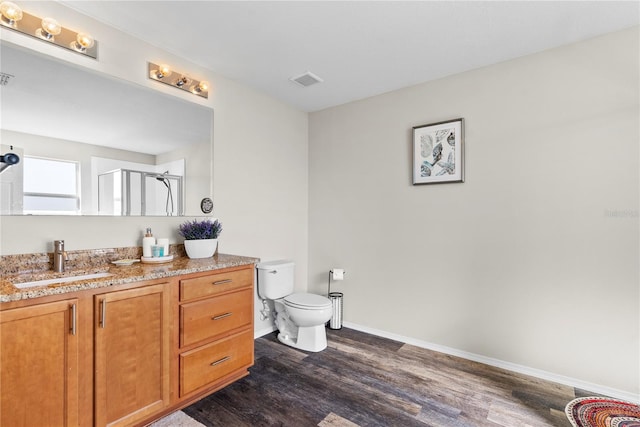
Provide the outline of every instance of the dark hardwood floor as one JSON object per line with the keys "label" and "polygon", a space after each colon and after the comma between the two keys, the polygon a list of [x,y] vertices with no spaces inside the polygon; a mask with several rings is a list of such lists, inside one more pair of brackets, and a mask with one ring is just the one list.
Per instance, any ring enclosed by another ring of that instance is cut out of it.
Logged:
{"label": "dark hardwood floor", "polygon": [[251,375],[183,410],[187,414],[207,426],[290,426],[294,427],[317,426],[362,426],[510,427],[543,426],[571,427],[562,410],[569,401],[585,393],[573,388],[526,376],[349,329],[344,328],[337,331],[327,330],[329,347],[320,353],[306,353],[278,343],[275,333],[256,340],[255,365],[251,370]]}

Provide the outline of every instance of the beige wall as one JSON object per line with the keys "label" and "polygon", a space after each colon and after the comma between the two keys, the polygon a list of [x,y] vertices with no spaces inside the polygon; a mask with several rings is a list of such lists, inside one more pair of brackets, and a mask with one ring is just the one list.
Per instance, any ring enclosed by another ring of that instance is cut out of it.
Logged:
{"label": "beige wall", "polygon": [[[2,39],[90,68],[210,107],[214,115],[213,138],[214,142],[213,167],[214,182],[209,184],[214,202],[214,214],[223,224],[224,230],[220,240],[220,251],[266,259],[290,258],[297,262],[297,283],[304,288],[307,274],[307,115],[172,54],[127,35],[54,2],[30,2],[24,6],[26,11],[42,16],[52,15],[69,28],[91,32],[99,42],[99,60],[95,61],[5,29],[0,29]],[[128,218],[0,217],[0,255],[50,251],[53,239],[65,239],[67,250],[140,245],[142,229],[151,225],[156,236],[170,236],[173,242],[182,242],[175,230],[184,218]],[[146,76],[146,62],[166,63],[197,78],[208,80],[213,88],[208,101],[151,81]],[[259,320],[256,325],[257,330],[270,326]]]}
{"label": "beige wall", "polygon": [[[635,394],[639,393],[639,231],[638,222],[639,168],[639,34],[636,28],[310,114],[309,166],[310,212],[309,288],[316,291],[326,290],[327,272],[332,267],[346,268],[347,276],[333,289],[345,292],[344,319],[354,324]],[[411,186],[411,127],[460,117],[466,120],[466,183]]]}
{"label": "beige wall", "polygon": [[[246,88],[238,85],[231,87],[219,88],[217,95],[224,108],[216,108],[214,123],[217,132],[214,147],[214,172],[216,213],[223,223],[224,230],[221,245],[224,252],[260,257],[262,260],[291,259],[296,263],[296,288],[301,291],[306,289],[308,246],[308,174],[307,170],[308,146],[307,113],[295,112],[265,96],[258,96]],[[255,307],[256,317],[255,331],[272,330],[273,322],[259,320],[258,310],[263,306],[256,295]]]}

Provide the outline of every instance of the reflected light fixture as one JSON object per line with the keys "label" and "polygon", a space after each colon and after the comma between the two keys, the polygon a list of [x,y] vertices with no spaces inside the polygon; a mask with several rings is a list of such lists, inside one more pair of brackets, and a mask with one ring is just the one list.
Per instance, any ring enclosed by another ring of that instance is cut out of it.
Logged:
{"label": "reflected light fixture", "polygon": [[173,73],[167,65],[160,65],[149,62],[148,65],[148,74],[149,78],[158,82],[163,83],[182,90],[187,91],[198,96],[208,99],[209,87],[209,83],[205,81],[199,81],[188,77],[181,73],[176,72],[177,77],[171,78],[170,77]]}
{"label": "reflected light fixture", "polygon": [[23,16],[22,8],[11,2],[7,1],[1,3],[0,6],[1,23],[6,26],[15,27],[17,22],[21,20]]}
{"label": "reflected light fixture", "polygon": [[0,3],[0,23],[4,27],[35,38],[42,40],[52,44],[93,58],[97,58],[97,46],[96,42],[92,36],[86,33],[79,33],[68,29],[64,27],[55,19],[51,17],[41,18],[23,11],[19,6],[12,2],[8,1],[4,1]]}
{"label": "reflected light fixture", "polygon": [[60,34],[62,29],[61,25],[54,19],[49,17],[47,17],[41,20],[41,27],[36,31],[36,35],[42,39],[54,41],[55,40],[55,36]]}

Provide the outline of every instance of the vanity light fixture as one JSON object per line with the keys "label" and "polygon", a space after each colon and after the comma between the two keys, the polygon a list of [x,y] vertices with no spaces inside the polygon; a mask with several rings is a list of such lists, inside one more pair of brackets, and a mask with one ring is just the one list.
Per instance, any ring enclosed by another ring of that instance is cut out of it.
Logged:
{"label": "vanity light fixture", "polygon": [[163,83],[182,90],[187,91],[201,97],[208,99],[209,87],[209,83],[205,81],[199,81],[188,77],[181,73],[176,72],[176,77],[170,77],[174,72],[166,65],[160,65],[149,62],[148,65],[148,74],[149,78],[158,82]]}
{"label": "vanity light fixture", "polygon": [[55,19],[51,17],[41,18],[23,11],[20,7],[13,3],[8,1],[4,1],[0,3],[0,23],[5,28],[27,35],[90,57],[96,59],[97,57],[97,46],[93,37],[86,33],[79,33],[68,29],[64,27]]}

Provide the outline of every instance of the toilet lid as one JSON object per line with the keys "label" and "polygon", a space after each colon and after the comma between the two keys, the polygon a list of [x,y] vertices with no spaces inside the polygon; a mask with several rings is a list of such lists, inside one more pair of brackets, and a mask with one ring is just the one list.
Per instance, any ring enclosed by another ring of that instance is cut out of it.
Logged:
{"label": "toilet lid", "polygon": [[314,294],[306,293],[295,293],[283,298],[286,304],[294,307],[303,308],[325,308],[331,306],[331,301],[327,298],[323,296]]}

